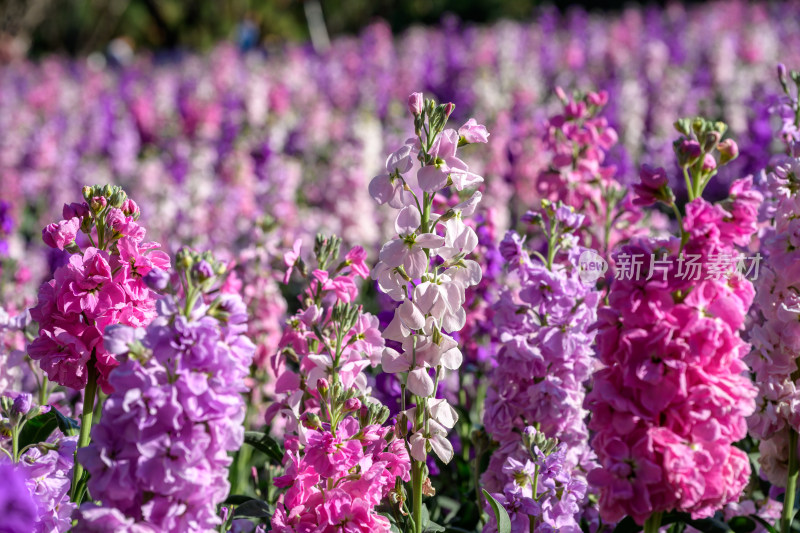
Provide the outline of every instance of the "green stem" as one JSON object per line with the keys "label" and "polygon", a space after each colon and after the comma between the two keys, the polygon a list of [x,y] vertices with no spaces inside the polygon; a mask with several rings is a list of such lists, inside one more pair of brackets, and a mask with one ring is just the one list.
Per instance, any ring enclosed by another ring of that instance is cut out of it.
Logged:
{"label": "green stem", "polygon": [[423,209],[421,215],[421,223],[420,227],[422,233],[427,233],[429,230],[429,225],[432,202],[429,193],[423,193]]}
{"label": "green stem", "polygon": [[661,525],[662,517],[664,512],[656,512],[651,515],[646,521],[644,525],[644,533],[657,533]]}
{"label": "green stem", "polygon": [[688,240],[688,234],[684,230],[682,217],[679,209],[674,201],[670,204],[676,217],[677,221],[679,225],[679,230],[681,239],[681,243],[680,247],[681,251]]}
{"label": "green stem", "polygon": [[414,526],[414,533],[422,533],[423,529],[422,520],[422,498],[423,476],[423,464],[421,461],[413,460],[412,463],[411,480],[412,486],[412,497],[413,499],[412,514]]}
{"label": "green stem", "polygon": [[688,167],[683,167],[683,172],[685,180],[686,187],[689,201],[695,200],[695,197],[692,182],[689,176]]}
{"label": "green stem", "polygon": [[45,374],[40,385],[39,394],[39,405],[42,406],[46,405],[49,396],[48,385],[48,378],[46,374]]}
{"label": "green stem", "polygon": [[19,441],[20,425],[16,424],[12,432],[12,458],[15,463],[19,461]]}
{"label": "green stem", "polygon": [[799,472],[797,451],[798,441],[798,432],[790,428],[789,443],[788,474],[781,519],[781,532],[786,533],[790,532],[792,520],[794,515],[794,505]]}
{"label": "green stem", "polygon": [[79,438],[74,461],[73,476],[71,488],[71,500],[77,503],[78,491],[79,483],[83,474],[83,468],[77,459],[77,454],[79,450],[89,444],[94,411],[94,407],[97,385],[97,372],[93,356],[88,365],[89,375],[84,397]]}

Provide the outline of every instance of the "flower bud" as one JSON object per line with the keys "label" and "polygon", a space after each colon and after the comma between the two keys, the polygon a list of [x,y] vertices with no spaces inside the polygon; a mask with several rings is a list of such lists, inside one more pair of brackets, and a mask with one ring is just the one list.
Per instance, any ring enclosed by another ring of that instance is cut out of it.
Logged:
{"label": "flower bud", "polygon": [[100,211],[107,206],[107,199],[103,196],[94,196],[89,203],[92,210],[96,213]]}
{"label": "flower bud", "polygon": [[410,112],[413,116],[417,116],[421,114],[423,110],[423,97],[422,93],[418,92],[414,92],[409,96],[408,101],[408,108]]}
{"label": "flower bud", "polygon": [[158,292],[165,290],[169,284],[171,275],[169,273],[159,268],[153,267],[143,278],[145,284],[152,290]]}
{"label": "flower bud", "polygon": [[201,282],[205,281],[211,278],[215,275],[213,267],[206,260],[202,260],[195,264],[193,269],[196,274],[198,278]]}
{"label": "flower bud", "polygon": [[361,409],[361,401],[357,398],[351,398],[345,401],[344,407],[346,411],[351,412]]}
{"label": "flower bud", "polygon": [[139,207],[133,199],[127,198],[123,203],[121,207],[123,213],[127,216],[133,216],[134,218],[138,218],[140,211]]}
{"label": "flower bud", "polygon": [[717,165],[714,157],[710,154],[707,154],[704,156],[702,169],[705,171],[710,171],[715,169]]}
{"label": "flower bud", "polygon": [[317,389],[322,396],[323,394],[323,396],[328,392],[329,388],[329,382],[324,378],[320,378],[317,382]]}
{"label": "flower bud", "polygon": [[690,139],[683,138],[676,141],[673,145],[678,161],[681,167],[686,167],[694,164],[702,154],[702,150],[698,142]]}
{"label": "flower bud", "polygon": [[589,92],[587,96],[587,101],[592,105],[597,107],[601,107],[605,105],[608,101],[608,93],[605,91],[598,92]]}
{"label": "flower bud", "polygon": [[110,203],[113,207],[118,208],[122,207],[123,203],[127,198],[127,194],[121,189],[119,189],[110,196]]}
{"label": "flower bud", "polygon": [[739,154],[738,144],[732,139],[726,139],[718,144],[717,148],[720,153],[720,164],[723,165],[737,158]]}
{"label": "flower bud", "polygon": [[445,106],[444,110],[444,114],[445,120],[450,117],[455,108],[455,104],[453,103],[447,103]]}
{"label": "flower bud", "polygon": [[678,132],[687,137],[691,135],[691,122],[689,118],[680,119],[674,123],[674,127]]}
{"label": "flower bud", "polygon": [[13,402],[12,409],[12,415],[22,416],[26,415],[30,411],[32,404],[32,398],[31,394],[24,392],[20,392]]}
{"label": "flower bud", "polygon": [[300,420],[303,426],[309,429],[320,429],[322,426],[320,418],[315,413],[307,412],[300,416]]}
{"label": "flower bud", "polygon": [[708,152],[712,151],[718,144],[721,138],[720,132],[716,131],[712,131],[705,134],[703,141],[703,151]]}
{"label": "flower bud", "polygon": [[787,74],[788,74],[786,67],[783,63],[778,63],[777,68],[778,79],[784,93],[791,98],[794,96],[789,91]]}

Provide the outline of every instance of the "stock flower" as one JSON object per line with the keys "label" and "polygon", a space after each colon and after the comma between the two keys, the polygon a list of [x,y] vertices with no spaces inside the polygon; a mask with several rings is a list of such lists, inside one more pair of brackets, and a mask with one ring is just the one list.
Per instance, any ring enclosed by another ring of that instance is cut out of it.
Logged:
{"label": "stock flower", "polygon": [[227,453],[241,448],[243,437],[244,403],[240,394],[244,389],[242,382],[248,373],[255,347],[245,335],[247,318],[244,304],[238,295],[224,294],[218,304],[227,317],[223,322],[207,314],[209,306],[199,302],[188,317],[177,314],[178,304],[169,297],[158,302],[159,317],[150,324],[141,343],[153,354],[141,362],[129,356],[111,375],[110,383],[114,391],[104,403],[102,419],[92,430],[92,443],[78,451],[78,458],[90,474],[88,489],[105,507],[115,509],[122,513],[81,509],[77,514],[80,530],[90,531],[101,524],[120,524],[129,531],[182,530],[209,530],[220,523],[215,507],[224,500],[229,490],[227,476],[230,459]]}
{"label": "stock flower", "polygon": [[458,131],[459,136],[465,139],[466,143],[487,143],[488,141],[489,134],[485,126],[478,124],[474,118],[470,118]]}
{"label": "stock flower", "polygon": [[369,193],[374,200],[380,204],[388,203],[393,208],[400,209],[413,203],[413,198],[411,194],[406,188],[404,180],[400,176],[411,170],[413,164],[411,156],[412,148],[410,144],[406,144],[388,157],[385,166],[387,174],[377,176],[370,181],[369,188]]}
{"label": "stock flower", "polygon": [[[742,374],[746,367],[741,359],[749,348],[739,335],[754,295],[751,282],[730,269],[735,244],[745,245],[755,226],[755,209],[730,208],[730,204],[758,202],[758,195],[741,194],[750,189],[746,180],[730,186],[736,196],[721,204],[711,204],[699,197],[687,204],[683,227],[687,237],[684,243],[674,237],[668,240],[642,239],[622,248],[615,258],[619,269],[621,257],[637,255],[645,260],[641,272],[651,272],[655,256],[667,258],[668,272],[662,277],[617,275],[611,286],[608,299],[612,307],[600,320],[598,332],[598,356],[606,366],[595,373],[593,388],[584,403],[593,413],[589,427],[595,431],[592,442],[601,466],[589,474],[589,482],[600,487],[600,514],[606,521],[615,521],[627,514],[642,524],[652,513],[674,509],[691,514],[695,518],[710,516],[717,509],[738,499],[749,478],[749,462],[741,451],[731,445],[746,435],[745,418],[753,412],[755,391],[748,378]],[[679,273],[678,248],[684,253],[697,255],[703,266],[698,280]],[[730,258],[719,276],[710,271],[712,261],[721,256]],[[736,225],[731,231],[720,231],[722,224]]]}
{"label": "stock flower", "polygon": [[[61,249],[63,243],[74,239],[72,229],[88,232],[94,243],[103,247],[91,246],[71,254],[68,262],[55,270],[53,278],[40,286],[37,305],[31,309],[31,317],[39,323],[39,334],[27,348],[31,358],[38,361],[50,380],[62,385],[78,389],[85,388],[89,378],[89,364],[97,367],[99,384],[105,392],[110,392],[109,373],[117,364],[115,357],[104,349],[103,332],[108,325],[123,324],[138,327],[147,325],[155,316],[154,294],[142,278],[155,269],[169,269],[169,257],[158,249],[158,243],[142,242],[146,231],[120,209],[109,207],[105,218],[94,218],[86,204],[71,204],[64,207],[64,215],[78,215],[69,219],[69,235],[63,234],[65,223],[43,233],[45,241],[51,240]],[[109,193],[103,188],[95,187],[114,199],[126,194],[119,188]],[[97,196],[91,200],[100,209],[107,205],[106,196]],[[100,243],[100,234],[108,235],[105,242]],[[128,209],[131,213],[134,205],[128,202]]]}
{"label": "stock flower", "polygon": [[[800,211],[793,192],[797,182],[797,175],[793,172],[799,161],[795,159],[787,159],[779,164],[765,179],[765,191],[769,199],[767,213],[770,223],[762,238],[762,250],[769,260],[762,267],[756,282],[756,302],[759,312],[759,320],[752,326],[751,339],[754,349],[748,354],[746,361],[753,372],[758,393],[755,412],[748,420],[750,434],[759,439],[760,463],[767,478],[776,486],[785,486],[789,453],[789,430],[798,431],[800,427],[798,382],[795,378],[798,345],[797,338],[800,309],[797,292],[792,288],[793,280],[797,279],[796,264],[799,253],[794,245],[798,227],[797,216]],[[745,187],[737,190],[737,197],[749,198],[749,181]],[[749,202],[746,208],[737,210],[747,216],[751,213],[753,205]]]}
{"label": "stock flower", "polygon": [[26,477],[21,468],[4,460],[0,460],[0,476],[3,480],[2,489],[0,489],[0,508],[3,512],[1,531],[9,533],[30,533],[37,520],[38,515],[37,506],[26,485]]}
{"label": "stock flower", "polygon": [[[420,168],[417,175],[418,182],[424,192],[433,193],[445,187],[449,177],[452,177],[454,185],[459,190],[481,182],[482,178],[469,173],[467,165],[455,155],[458,144],[458,133],[454,130],[446,130],[436,139],[430,153],[433,163]],[[466,175],[475,177],[465,179]]]}
{"label": "stock flower", "polygon": [[407,275],[413,278],[419,278],[427,269],[429,260],[425,253],[424,248],[440,248],[444,243],[444,237],[431,233],[423,233],[418,235],[414,234],[392,240],[383,245],[379,254],[379,260],[389,268],[403,267]]}
{"label": "stock flower", "polygon": [[80,219],[73,217],[72,218],[48,225],[42,230],[42,239],[48,246],[62,250],[70,244],[74,243],[75,239],[80,227]]}
{"label": "stock flower", "polygon": [[633,189],[637,196],[633,201],[634,205],[645,206],[652,205],[658,201],[662,200],[668,203],[675,200],[667,196],[669,190],[667,186],[668,180],[664,168],[654,168],[647,165],[642,165],[640,175],[641,183],[633,185]]}
{"label": "stock flower", "polygon": [[581,281],[576,264],[583,250],[566,237],[581,226],[581,217],[562,205],[534,217],[543,223],[549,239],[562,240],[567,244],[552,266],[531,258],[520,237],[511,231],[506,235],[508,268],[518,289],[503,291],[494,307],[494,320],[500,347],[496,358],[497,366],[490,372],[483,419],[486,430],[499,445],[490,458],[489,465],[481,480],[486,489],[504,497],[509,514],[515,513],[520,504],[534,505],[533,516],[545,516],[548,512],[528,495],[516,494],[524,484],[518,466],[524,465],[529,453],[525,446],[525,432],[536,433],[529,425],[535,422],[544,436],[558,439],[562,444],[558,455],[549,456],[547,461],[539,457],[541,475],[549,477],[548,463],[558,463],[551,480],[565,483],[572,479],[583,484],[583,492],[561,511],[567,522],[574,524],[574,516],[584,503],[585,475],[595,467],[594,455],[588,444],[587,412],[582,406],[588,381],[593,367],[592,346],[595,334],[591,327],[596,320],[600,295],[593,285]]}
{"label": "stock flower", "polygon": [[71,515],[76,506],[70,501],[69,492],[72,477],[73,463],[78,437],[66,437],[57,430],[48,437],[47,441],[54,449],[42,451],[35,446],[21,456],[19,466],[27,478],[26,484],[37,505],[37,519],[34,527],[29,530],[34,533],[45,533],[69,531],[71,524]]}

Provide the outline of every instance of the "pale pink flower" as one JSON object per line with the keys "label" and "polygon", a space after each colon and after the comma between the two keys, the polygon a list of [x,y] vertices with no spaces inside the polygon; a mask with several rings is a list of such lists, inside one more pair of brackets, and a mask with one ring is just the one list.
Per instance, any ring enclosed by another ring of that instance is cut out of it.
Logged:
{"label": "pale pink flower", "polygon": [[406,237],[391,240],[383,246],[379,254],[379,259],[389,267],[394,268],[403,266],[407,275],[413,278],[418,278],[424,273],[429,261],[423,249],[437,249],[445,243],[444,238],[432,233],[425,233],[417,235],[410,235]]}
{"label": "pale pink flower", "polygon": [[489,134],[485,126],[478,124],[474,118],[470,118],[458,131],[459,136],[464,138],[467,143],[487,143],[488,141]]}

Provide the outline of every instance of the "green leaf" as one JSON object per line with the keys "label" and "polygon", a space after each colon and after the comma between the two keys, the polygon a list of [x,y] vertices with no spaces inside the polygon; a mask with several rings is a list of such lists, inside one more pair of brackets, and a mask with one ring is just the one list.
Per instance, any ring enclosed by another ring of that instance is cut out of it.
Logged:
{"label": "green leaf", "polygon": [[728,522],[728,527],[736,533],[749,533],[755,530],[757,524],[751,518],[744,516],[738,516],[731,518]]}
{"label": "green leaf", "polygon": [[241,505],[249,501],[255,500],[256,498],[244,495],[229,495],[227,499],[223,503],[230,505]]}
{"label": "green leaf", "polygon": [[774,525],[769,523],[765,520],[759,516],[751,513],[750,518],[764,526],[768,533],[778,533]]}
{"label": "green leaf", "polygon": [[267,455],[274,463],[280,464],[283,458],[284,452],[280,444],[274,439],[266,433],[251,431],[246,431],[245,434],[244,442],[252,446]]}
{"label": "green leaf", "polygon": [[234,509],[233,516],[234,517],[264,518],[271,517],[272,514],[269,506],[266,502],[259,500],[253,499],[238,506]]}
{"label": "green leaf", "polygon": [[80,426],[77,420],[67,417],[55,408],[51,408],[51,411],[46,414],[54,413],[55,417],[56,417],[59,429],[67,436],[73,436],[78,434]]}
{"label": "green leaf", "polygon": [[484,496],[487,500],[492,508],[496,519],[498,533],[510,533],[511,529],[511,524],[509,516],[505,509],[491,494],[484,489],[482,489]]}
{"label": "green leaf", "polygon": [[20,432],[19,441],[20,449],[32,444],[37,444],[45,441],[56,428],[59,428],[66,436],[76,435],[79,428],[78,422],[61,414],[57,409],[52,408],[49,412],[37,416],[27,421]]}
{"label": "green leaf", "polygon": [[27,421],[20,432],[19,439],[19,448],[21,449],[31,444],[35,444],[46,441],[49,436],[58,426],[58,421],[52,412],[39,415]]}
{"label": "green leaf", "polygon": [[642,526],[638,525],[630,516],[626,516],[625,518],[618,523],[614,529],[614,533],[635,533],[642,530]]}
{"label": "green leaf", "polygon": [[446,531],[446,528],[432,521],[428,521],[425,527],[424,531],[431,533],[440,533]]}

